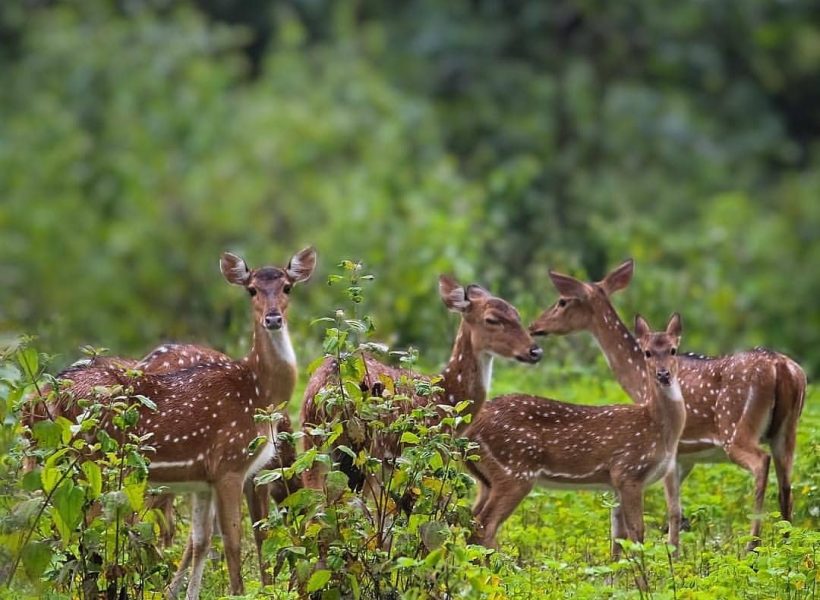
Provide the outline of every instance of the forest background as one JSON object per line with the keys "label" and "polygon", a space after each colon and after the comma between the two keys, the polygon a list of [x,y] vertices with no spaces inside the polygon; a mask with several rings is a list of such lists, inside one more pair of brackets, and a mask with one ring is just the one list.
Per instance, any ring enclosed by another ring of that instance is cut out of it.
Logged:
{"label": "forest background", "polygon": [[[290,315],[298,352],[305,362],[320,354],[321,330],[308,324],[334,307],[333,291],[321,286],[326,274],[342,258],[362,259],[378,277],[366,307],[387,342],[422,348],[422,362],[439,364],[448,353],[451,325],[436,293],[437,274],[448,271],[516,302],[527,320],[556,298],[546,271],[548,267],[593,279],[628,256],[637,259],[634,283],[617,303],[627,321],[638,310],[659,324],[675,309],[684,314],[685,348],[713,354],[763,344],[794,356],[812,376],[820,367],[820,5],[809,0],[638,1],[411,1],[398,3],[318,0],[285,2],[114,0],[29,0],[0,3],[0,332],[37,334],[39,349],[56,355],[56,367],[78,358],[80,344],[104,346],[121,355],[139,356],[164,339],[198,341],[237,353],[247,327],[246,307],[216,271],[219,252],[231,248],[253,265],[279,264],[304,244],[317,245],[321,265],[312,290],[301,290]],[[590,338],[545,342],[551,363],[604,367]]]}

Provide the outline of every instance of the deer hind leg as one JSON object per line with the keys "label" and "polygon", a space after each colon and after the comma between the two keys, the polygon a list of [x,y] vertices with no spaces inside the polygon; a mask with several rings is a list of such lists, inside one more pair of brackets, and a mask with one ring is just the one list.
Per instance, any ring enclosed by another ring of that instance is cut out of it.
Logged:
{"label": "deer hind leg", "polygon": [[533,488],[533,482],[529,480],[516,478],[511,476],[502,481],[497,481],[490,490],[481,512],[475,515],[479,525],[479,529],[475,537],[478,542],[487,547],[498,548],[496,537],[498,529]]}
{"label": "deer hind leg", "polygon": [[791,476],[795,449],[796,431],[804,400],[806,381],[804,372],[794,362],[788,361],[778,365],[777,374],[775,409],[773,416],[773,431],[771,447],[778,483],[778,492],[781,516],[784,520],[791,521],[792,511]]}
{"label": "deer hind leg", "polygon": [[244,484],[244,492],[248,505],[250,518],[253,525],[253,533],[256,546],[261,578],[263,585],[271,585],[272,581],[269,570],[269,563],[263,559],[262,547],[265,537],[265,532],[261,527],[260,521],[266,520],[269,513],[270,493],[270,489],[268,485],[255,486],[253,477],[249,477]]}
{"label": "deer hind leg", "polygon": [[[771,457],[759,447],[756,441],[750,441],[745,444],[733,443],[726,448],[726,452],[731,460],[752,473],[755,480],[755,492],[754,515],[750,532],[754,539],[746,545],[749,552],[759,545],[759,540],[761,529],[761,518]],[[735,437],[742,439],[742,435]]]}
{"label": "deer hind leg", "polygon": [[783,426],[776,436],[772,443],[772,453],[778,484],[778,493],[781,516],[784,520],[791,522],[792,514],[791,474],[793,465],[795,446],[795,435],[796,423]]}
{"label": "deer hind leg", "polygon": [[241,502],[244,476],[237,474],[232,474],[223,478],[215,485],[216,499],[216,509],[218,520],[222,533],[224,550],[228,567],[231,595],[243,595],[244,589],[241,572]]}
{"label": "deer hind leg", "polygon": [[166,595],[169,599],[176,598],[183,582],[189,563],[193,565],[187,591],[187,599],[192,600],[199,597],[202,576],[204,569],[211,540],[214,515],[214,504],[212,492],[210,489],[192,494],[192,507],[191,530],[181,562],[167,590]]}

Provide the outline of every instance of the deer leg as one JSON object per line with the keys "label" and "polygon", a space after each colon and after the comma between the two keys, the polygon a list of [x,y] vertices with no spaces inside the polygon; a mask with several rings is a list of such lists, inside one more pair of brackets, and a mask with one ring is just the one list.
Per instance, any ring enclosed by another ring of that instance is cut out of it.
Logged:
{"label": "deer leg", "polygon": [[791,522],[792,514],[791,475],[794,457],[795,445],[795,427],[786,427],[787,431],[780,432],[772,444],[772,453],[778,484],[778,493],[781,516],[784,520]]}
{"label": "deer leg", "polygon": [[193,564],[187,591],[187,599],[193,600],[199,597],[202,577],[212,536],[214,505],[212,492],[209,488],[207,491],[199,492],[192,494],[192,505],[191,532],[179,567],[167,589],[166,595],[169,599],[177,597],[189,563]]}
{"label": "deer leg", "polygon": [[269,486],[265,485],[255,486],[253,477],[249,477],[245,482],[244,487],[244,493],[248,504],[250,516],[253,527],[253,532],[256,546],[261,578],[263,585],[272,585],[272,580],[269,571],[270,564],[263,559],[262,547],[265,537],[265,533],[261,526],[260,521],[267,519],[269,513],[270,493]]}
{"label": "deer leg", "polygon": [[[732,461],[741,466],[753,474],[755,481],[755,496],[754,513],[750,534],[754,539],[747,544],[747,551],[751,551],[758,546],[761,529],[761,517],[769,468],[771,457],[758,446],[756,442],[752,442],[745,445],[733,444],[726,448],[727,454]],[[744,437],[736,434],[736,438],[742,439]]]}
{"label": "deer leg", "polygon": [[[627,537],[630,541],[643,543],[644,539],[643,491],[642,486],[636,483],[631,483],[621,487],[619,494],[623,519]],[[643,573],[638,573],[635,577],[635,581],[638,588],[642,590],[646,590],[648,586]]]}
{"label": "deer leg", "polygon": [[173,544],[173,539],[175,535],[175,518],[173,505],[174,495],[170,493],[157,494],[150,498],[150,504],[152,508],[158,510],[162,515],[162,519],[160,522],[160,540],[163,547],[168,548]]}
{"label": "deer leg", "polygon": [[496,482],[490,491],[481,513],[476,516],[481,532],[477,541],[483,545],[492,548],[498,548],[496,537],[497,532],[500,526],[512,513],[533,488],[533,481],[523,480],[512,477],[505,481]]}
{"label": "deer leg", "polygon": [[222,478],[215,486],[216,496],[216,511],[223,538],[223,544],[229,573],[231,595],[243,595],[244,589],[241,574],[241,493],[243,487],[243,477],[238,474],[232,474]]}
{"label": "deer leg", "polygon": [[612,508],[610,517],[611,523],[611,557],[613,561],[619,560],[622,552],[622,548],[618,541],[626,538],[626,528],[622,508],[620,504]]}
{"label": "deer leg", "polygon": [[681,526],[682,514],[680,498],[680,484],[679,473],[677,465],[672,465],[664,478],[664,486],[668,517],[668,543],[674,546],[673,557],[676,558],[679,556],[679,537]]}

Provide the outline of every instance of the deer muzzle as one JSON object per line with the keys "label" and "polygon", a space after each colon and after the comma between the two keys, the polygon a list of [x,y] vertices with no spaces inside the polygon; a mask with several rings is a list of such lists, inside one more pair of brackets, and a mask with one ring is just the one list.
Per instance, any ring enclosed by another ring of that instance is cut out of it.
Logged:
{"label": "deer muzzle", "polygon": [[656,374],[656,378],[659,383],[664,386],[668,386],[671,385],[671,374],[668,369],[662,368],[657,370]]}
{"label": "deer muzzle", "polygon": [[284,324],[284,318],[282,314],[278,311],[273,311],[266,314],[263,320],[264,327],[270,330],[278,330],[282,328]]}

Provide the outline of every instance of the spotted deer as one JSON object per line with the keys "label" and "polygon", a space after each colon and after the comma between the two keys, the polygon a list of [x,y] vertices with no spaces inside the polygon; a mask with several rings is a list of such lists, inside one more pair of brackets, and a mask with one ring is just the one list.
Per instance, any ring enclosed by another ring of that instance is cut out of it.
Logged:
{"label": "spotted deer", "polygon": [[[76,421],[82,411],[76,401],[82,399],[107,402],[109,393],[117,393],[117,387],[122,388],[122,371],[128,371],[158,374],[168,373],[204,364],[228,365],[233,361],[229,356],[208,347],[192,344],[162,344],[140,360],[99,355],[77,361],[55,377],[61,386],[51,402],[34,402],[27,418],[29,428],[38,420],[60,416]],[[256,487],[250,477],[245,483],[244,490],[252,523],[258,523],[267,517],[271,498],[278,503],[301,486],[301,479],[282,479],[272,484]],[[172,544],[175,531],[175,517],[173,507],[174,493],[164,493],[150,497],[150,506],[162,512],[164,518],[160,525],[160,539],[167,548]],[[277,454],[265,468],[274,469],[290,466],[295,459],[295,449],[292,445],[276,442]],[[268,566],[262,555],[263,532],[255,526],[254,534],[263,585],[270,585],[272,581]],[[278,422],[278,432],[291,432],[292,428],[288,414],[283,411]],[[181,563],[183,569],[190,564],[192,549],[192,536],[189,535]],[[34,467],[31,463],[26,465],[26,471]],[[49,389],[44,389],[43,396],[48,396]]]}
{"label": "spotted deer", "polygon": [[[615,560],[620,554],[619,539],[644,541],[643,496],[645,487],[660,479],[673,480],[677,447],[686,417],[678,377],[677,349],[681,333],[681,318],[676,314],[671,317],[664,332],[652,332],[644,319],[636,317],[636,329],[641,349],[646,355],[644,366],[648,383],[642,403],[595,406],[577,405],[524,394],[511,394],[498,397],[487,404],[466,431],[466,436],[478,445],[479,461],[466,464],[479,483],[479,495],[473,510],[477,523],[474,540],[489,547],[497,547],[496,537],[499,527],[536,485],[576,489],[611,489],[617,494],[619,504],[612,514],[612,555]],[[671,524],[668,541],[677,547],[680,506],[676,485],[668,485],[667,501]]]}
{"label": "spotted deer", "polygon": [[[434,397],[416,395],[413,390],[407,390],[415,406],[444,404],[455,405],[465,400],[473,400],[466,412],[473,418],[481,411],[490,387],[493,358],[497,356],[531,364],[540,361],[542,352],[522,325],[518,311],[508,302],[492,295],[479,285],[462,286],[452,278],[442,275],[439,279],[439,294],[448,309],[462,315],[449,362],[441,374],[441,394]],[[328,417],[315,401],[316,394],[337,379],[338,366],[332,357],[328,357],[310,378],[305,391],[301,414],[302,427],[307,429],[326,421]],[[375,383],[384,375],[398,383],[404,375],[410,379],[430,379],[418,373],[385,365],[367,354],[364,358],[369,379]],[[382,459],[400,454],[398,439],[387,438],[372,446],[369,439],[360,445],[372,448],[372,455]],[[322,488],[324,474],[320,466],[305,472],[303,480],[306,487]],[[372,495],[379,482],[361,482]],[[316,443],[311,436],[305,436],[305,445],[308,450]],[[343,435],[335,444],[354,445]],[[354,481],[361,476],[351,471],[348,475]],[[413,406],[404,405],[403,410],[410,410]]]}
{"label": "spotted deer", "polygon": [[[286,316],[289,294],[293,285],[308,280],[315,266],[316,254],[314,248],[307,248],[293,256],[286,268],[267,267],[251,270],[240,257],[226,252],[221,256],[220,269],[228,282],[245,288],[251,297],[253,341],[248,355],[240,360],[215,359],[187,365],[177,365],[180,369],[159,373],[146,372],[134,378],[126,377],[117,367],[109,367],[109,373],[134,392],[151,398],[157,406],[157,411],[143,410],[138,427],[140,435],[152,434],[151,443],[155,451],[150,457],[149,480],[152,484],[167,486],[172,492],[192,492],[192,506],[190,553],[191,573],[187,590],[188,598],[198,598],[215,515],[222,531],[232,594],[242,594],[244,588],[240,571],[240,529],[242,488],[248,478],[275,459],[278,424],[254,422],[254,413],[288,402],[296,380],[296,362],[288,331]],[[168,596],[177,596],[188,567],[184,559],[168,588]],[[254,454],[248,451],[248,444],[260,434],[267,440]]]}
{"label": "spotted deer", "polygon": [[[760,514],[762,510],[769,467],[770,457],[761,447],[761,442],[768,442],[773,456],[778,483],[780,511],[784,519],[791,520],[792,504],[790,480],[795,450],[796,430],[805,397],[806,377],[799,365],[785,355],[761,348],[715,358],[683,353],[679,359],[679,379],[687,411],[687,420],[678,451],[678,486],[696,464],[730,460],[753,474],[755,481],[755,511],[750,534],[758,539],[761,527]],[[584,330],[590,331],[596,339],[621,386],[634,401],[640,402],[649,383],[644,364],[644,356],[636,339],[620,319],[610,301],[610,295],[630,284],[634,268],[633,260],[628,260],[612,270],[602,281],[585,283],[570,276],[551,271],[550,278],[561,295],[556,303],[544,311],[529,329],[534,335],[563,334]],[[754,539],[749,545],[749,550],[757,544]]]}

